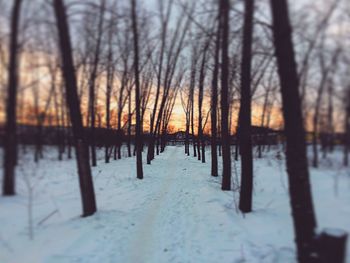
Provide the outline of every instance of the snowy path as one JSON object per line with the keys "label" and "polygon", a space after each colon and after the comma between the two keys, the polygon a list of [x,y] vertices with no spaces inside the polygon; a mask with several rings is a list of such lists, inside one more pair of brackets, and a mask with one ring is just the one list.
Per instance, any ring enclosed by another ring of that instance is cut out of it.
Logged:
{"label": "snowy path", "polygon": [[185,234],[193,231],[193,219],[196,216],[195,209],[194,195],[189,186],[193,180],[188,181],[188,175],[179,162],[174,162],[174,152],[167,161],[163,165],[166,169],[163,174],[164,178],[162,183],[154,191],[154,198],[143,208],[139,217],[141,224],[137,228],[130,244],[130,262],[158,262],[159,251],[163,251],[165,255],[167,251],[181,250],[184,254],[184,245],[188,239]]}
{"label": "snowy path", "polygon": [[[140,195],[141,200],[132,200],[143,204],[130,210],[124,215],[126,220],[121,220],[117,214],[115,219],[118,224],[112,223],[113,219],[108,216],[107,222],[102,225],[103,231],[90,230],[72,243],[64,250],[61,256],[54,255],[45,262],[62,262],[62,257],[73,259],[77,262],[128,262],[132,263],[163,262],[216,262],[223,259],[229,262],[236,253],[233,249],[221,249],[222,241],[217,242],[215,236],[220,237],[225,224],[216,221],[220,221],[220,215],[211,210],[197,209],[209,206],[205,203],[216,202],[212,197],[217,194],[217,184],[208,187],[208,177],[203,172],[203,165],[192,157],[186,157],[183,153],[183,148],[175,147],[169,147],[166,153],[158,157],[151,166],[145,166],[145,177],[143,181],[137,181],[138,188],[134,191],[145,191],[145,195]],[[228,230],[225,238],[230,244],[234,241],[234,234]],[[82,252],[94,250],[90,258],[77,256]],[[220,213],[230,210],[220,205]],[[87,241],[89,235],[100,242]],[[227,213],[226,222],[232,221]],[[225,197],[229,194],[218,192]],[[209,165],[204,165],[205,169],[209,169]],[[132,195],[137,198],[136,192]]]}
{"label": "snowy path", "polygon": [[215,230],[210,230],[207,219],[212,219],[211,222],[215,222],[215,218],[221,218],[216,214],[211,214],[211,210],[204,210],[200,213],[198,207],[207,207],[205,204],[210,196],[206,190],[213,190],[213,195],[217,190],[208,188],[208,182],[205,174],[201,173],[202,169],[198,169],[203,165],[192,158],[188,158],[183,155],[183,148],[170,147],[166,153],[152,164],[155,166],[162,169],[158,176],[161,180],[156,184],[154,184],[146,201],[142,207],[136,211],[134,218],[137,222],[134,230],[130,237],[129,241],[125,244],[126,256],[122,261],[134,263],[145,262],[197,262],[205,260],[207,262],[216,262],[216,256],[208,261],[208,255],[205,251],[212,251],[211,254],[222,254],[222,249],[214,244],[208,243],[208,239],[215,243]]}
{"label": "snowy path", "polygon": [[[151,165],[144,165],[144,180],[137,180],[135,174],[135,158],[126,158],[104,165],[102,151],[98,167],[93,168],[94,180],[98,209],[98,213],[88,218],[80,218],[80,198],[74,160],[56,161],[55,152],[48,151],[47,160],[34,169],[44,176],[38,184],[33,207],[34,239],[30,241],[28,237],[26,188],[21,177],[30,175],[31,169],[27,168],[18,179],[18,196],[10,198],[0,197],[0,263],[19,263],[23,262],[36,263],[94,263],[98,262],[111,263],[230,263],[251,262],[255,263],[295,262],[292,224],[283,162],[275,158],[273,154],[268,158],[255,160],[254,212],[244,216],[235,210],[238,193],[220,191],[220,178],[214,178],[209,175],[210,163],[203,164],[195,158],[184,156],[184,147],[167,147],[166,151],[155,159]],[[350,182],[347,171],[337,169],[329,170],[325,174],[318,170],[312,171],[315,205],[320,228],[336,226],[350,231],[350,207],[348,203],[350,196]],[[38,223],[55,209],[59,211],[42,224]],[[233,164],[239,173],[239,163]],[[209,160],[210,153],[206,153]]]}
{"label": "snowy path", "polygon": [[[136,249],[131,254],[130,262],[196,262],[196,257],[200,256],[202,249],[207,250],[206,245],[213,246],[210,244],[200,244],[209,238],[201,239],[201,230],[210,229],[205,224],[206,222],[197,211],[198,206],[204,207],[203,203],[207,201],[201,197],[201,189],[206,185],[206,181],[201,174],[196,171],[197,165],[191,164],[190,160],[179,160],[176,149],[172,149],[167,160],[163,160],[162,166],[166,168],[163,174],[164,178],[163,182],[155,190],[157,194],[155,198],[145,207],[141,213],[140,219],[142,222],[135,233],[131,246]],[[205,217],[210,217],[210,211],[207,209]],[[210,231],[206,232],[209,236]]]}

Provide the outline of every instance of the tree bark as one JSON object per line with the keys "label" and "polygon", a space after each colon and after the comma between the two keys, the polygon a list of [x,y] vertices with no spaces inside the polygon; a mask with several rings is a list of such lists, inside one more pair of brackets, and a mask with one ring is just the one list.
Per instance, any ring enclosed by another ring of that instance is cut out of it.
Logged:
{"label": "tree bark", "polygon": [[8,196],[15,195],[15,168],[17,161],[17,133],[16,114],[18,75],[18,31],[20,19],[20,11],[22,0],[16,0],[13,5],[11,17],[11,25],[10,48],[8,76],[8,95],[6,103],[6,118],[4,142],[4,167],[3,190],[3,195]]}
{"label": "tree bark", "polygon": [[245,0],[245,7],[244,24],[243,33],[243,41],[241,75],[241,115],[239,119],[240,123],[240,138],[241,160],[241,181],[240,192],[239,209],[244,213],[252,212],[252,201],[253,179],[253,162],[252,153],[251,130],[251,72],[252,50],[253,23],[254,5],[254,0]]}
{"label": "tree bark", "polygon": [[160,8],[161,36],[161,45],[159,58],[159,62],[157,72],[157,84],[156,95],[154,104],[150,120],[150,138],[148,147],[147,152],[147,164],[151,164],[151,162],[154,158],[154,150],[156,137],[156,128],[154,127],[154,123],[156,119],[156,115],[158,104],[160,93],[161,84],[163,68],[163,63],[165,52],[167,31],[168,27],[168,23],[173,2],[173,0],[169,1],[166,14],[164,16],[163,9],[163,2],[159,1]]}
{"label": "tree bark", "polygon": [[205,73],[207,51],[209,47],[210,41],[210,39],[208,39],[205,44],[204,46],[201,65],[200,69],[199,78],[199,84],[198,105],[198,153],[202,153],[198,155],[198,159],[202,161],[202,163],[205,163],[205,143],[203,135],[203,121],[202,110],[203,100],[204,86],[206,71]]}
{"label": "tree bark", "polygon": [[88,145],[86,142],[80,109],[80,104],[77,91],[77,85],[73,60],[72,53],[69,30],[67,22],[67,18],[64,4],[62,0],[54,0],[54,7],[58,31],[59,37],[59,43],[61,52],[63,67],[62,67],[66,90],[66,99],[69,109],[75,144],[78,169],[80,187],[83,207],[83,216],[88,216],[94,214],[96,211],[96,207],[95,196],[91,171],[89,163],[89,156]]}
{"label": "tree bark", "polygon": [[100,49],[103,31],[103,26],[105,7],[105,0],[101,0],[101,4],[99,16],[97,38],[96,47],[95,47],[93,64],[89,82],[89,103],[90,123],[89,142],[91,146],[91,163],[93,167],[97,165],[96,153],[95,130],[95,95],[96,97],[95,90],[95,86],[97,75],[97,71],[100,58]]}
{"label": "tree bark", "polygon": [[131,157],[131,129],[132,121],[131,104],[131,87],[129,87],[128,94],[128,120],[127,137],[127,145],[128,157]]}
{"label": "tree bark", "polygon": [[[121,86],[119,91],[118,104],[118,124],[117,122],[118,132],[121,134],[120,139],[119,145],[117,147],[115,154],[115,159],[121,159],[121,150],[124,134],[122,131],[121,121],[123,109],[126,101],[123,97],[124,91],[127,84],[127,71],[128,69],[127,58],[125,59],[123,59],[124,68],[121,81]],[[129,109],[129,114],[130,112],[130,107]]]}
{"label": "tree bark", "polygon": [[194,93],[196,74],[196,52],[194,51],[192,55],[191,69],[190,84],[190,104],[191,102],[190,111],[190,120],[191,124],[192,140],[193,152],[193,156],[196,157],[197,156],[196,145],[196,141],[194,131]]}
{"label": "tree bark", "polygon": [[230,146],[231,142],[230,137],[228,114],[229,108],[228,96],[229,84],[229,62],[228,51],[229,41],[228,43],[229,35],[229,16],[230,4],[229,0],[220,0],[220,12],[222,33],[221,50],[222,48],[221,79],[221,129],[222,151],[223,166],[222,187],[221,185],[222,190],[231,190],[231,161]]}
{"label": "tree bark", "polygon": [[276,52],[279,78],[280,78],[283,108],[283,113],[285,125],[287,169],[289,182],[289,190],[297,249],[298,257],[299,262],[304,263],[315,262],[312,256],[313,250],[313,243],[315,235],[316,221],[312,199],[306,151],[305,134],[303,124],[298,78],[293,45],[291,27],[289,19],[287,0],[270,0],[273,22],[273,27],[274,43]]}
{"label": "tree bark", "polygon": [[[110,137],[109,132],[111,128],[110,120],[111,106],[111,98],[114,79],[113,50],[113,43],[114,25],[115,21],[111,18],[109,23],[108,42],[107,63],[106,68],[107,66],[106,87],[106,128],[108,133],[108,137]],[[110,158],[110,147],[112,147],[109,138],[106,142],[105,147],[105,162],[109,164]]]}
{"label": "tree bark", "polygon": [[[219,67],[220,39],[221,31],[220,22],[218,21],[217,25],[217,29],[215,42],[214,65],[212,82],[211,97],[211,175],[217,178],[218,174],[218,168],[217,145],[217,115],[218,93],[218,83]],[[218,20],[221,18],[218,16]]]}
{"label": "tree bark", "polygon": [[132,15],[131,13],[132,19],[132,25],[134,40],[134,63],[135,85],[135,94],[136,116],[136,132],[135,137],[136,153],[137,179],[143,179],[142,155],[142,141],[141,136],[142,136],[141,132],[140,109],[140,91],[139,68],[139,62],[138,31],[137,23],[136,8],[136,0],[132,0],[131,4],[132,6]]}

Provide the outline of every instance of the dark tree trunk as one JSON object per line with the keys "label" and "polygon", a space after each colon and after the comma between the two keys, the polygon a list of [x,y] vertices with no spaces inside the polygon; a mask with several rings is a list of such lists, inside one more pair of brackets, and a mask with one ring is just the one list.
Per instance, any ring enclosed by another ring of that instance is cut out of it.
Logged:
{"label": "dark tree trunk", "polygon": [[73,60],[72,55],[72,51],[65,7],[62,0],[54,0],[54,7],[59,37],[59,43],[61,52],[63,68],[62,67],[66,90],[66,99],[69,109],[75,144],[79,178],[83,209],[83,216],[88,216],[94,214],[96,211],[96,207],[95,196],[91,171],[89,163],[89,156],[88,145],[85,138],[80,109],[80,104],[77,91],[77,85]]}
{"label": "dark tree trunk", "polygon": [[[196,140],[194,130],[194,92],[196,73],[196,65],[195,58],[193,58],[191,69],[191,75],[190,86],[191,84],[190,91],[190,99],[191,103],[190,116],[191,128],[192,136],[193,154],[195,158],[197,155],[196,144]],[[195,56],[194,54],[193,56]]]}
{"label": "dark tree trunk", "polygon": [[[320,63],[322,76],[317,94],[315,109],[314,115],[313,118],[313,130],[312,134],[313,150],[313,161],[312,163],[314,167],[318,167],[319,160],[318,159],[318,153],[319,135],[318,128],[319,124],[320,112],[324,90],[326,86],[328,80],[328,76],[330,72],[331,68],[335,68],[338,55],[338,51],[337,49],[333,55],[332,60],[332,61],[330,65],[326,67],[325,62],[324,54],[321,52],[320,57]],[[323,46],[324,39],[321,45],[321,49]]]}
{"label": "dark tree trunk", "polygon": [[[110,103],[111,91],[111,87],[112,83],[110,81],[107,85],[106,103],[106,127],[109,132],[110,129]],[[105,145],[105,163],[109,163],[110,157],[109,150],[110,144],[108,140]],[[109,72],[108,75],[110,74]]]}
{"label": "dark tree trunk", "polygon": [[[122,127],[121,129],[121,124],[122,112],[124,107],[123,96],[126,85],[126,78],[128,66],[127,63],[127,59],[124,59],[124,69],[121,81],[121,86],[119,91],[118,106],[118,122],[117,124],[118,128],[118,132],[121,133]],[[121,150],[124,134],[123,132],[121,136],[120,135],[120,140],[118,144],[115,149],[115,159],[121,159]]]}
{"label": "dark tree trunk", "polygon": [[[218,114],[218,135],[219,133],[221,137],[221,118],[220,111],[217,110]],[[222,157],[222,139],[220,136],[220,141],[218,147],[218,156],[221,157]]]}
{"label": "dark tree trunk", "polygon": [[252,50],[253,23],[254,5],[254,0],[245,0],[245,7],[244,24],[243,33],[243,42],[241,74],[241,115],[239,120],[240,122],[240,137],[241,159],[241,181],[240,192],[239,209],[244,213],[252,212],[252,201],[253,179],[253,164],[252,153],[251,130],[251,72]]}
{"label": "dark tree trunk", "polygon": [[313,121],[312,142],[313,155],[313,159],[312,163],[313,167],[317,168],[318,166],[318,132],[319,116],[319,112],[320,110],[322,97],[324,84],[321,84],[322,87],[319,89],[317,97],[316,104],[315,112],[313,117]]}
{"label": "dark tree trunk", "polygon": [[154,124],[156,119],[156,115],[158,104],[160,93],[161,84],[163,67],[163,63],[165,52],[166,44],[166,40],[168,24],[168,20],[169,20],[172,3],[172,1],[168,3],[167,13],[164,17],[163,10],[161,10],[161,45],[159,61],[157,72],[157,87],[155,100],[150,120],[150,136],[149,143],[147,151],[147,164],[151,164],[151,162],[154,158],[154,150],[156,138],[156,127],[154,127]]}
{"label": "dark tree trunk", "polygon": [[[265,121],[267,113],[268,104],[269,102],[270,86],[268,86],[268,87],[265,91],[264,102],[261,116],[261,120],[260,127],[262,128],[267,127],[269,126],[265,126]],[[267,134],[264,129],[263,134],[258,134],[258,158],[262,158],[263,144],[266,144],[266,140]]]}
{"label": "dark tree trunk", "polygon": [[205,140],[203,135],[202,133],[201,140],[201,148],[202,154],[201,158],[203,164],[204,163],[206,162],[205,155]]}
{"label": "dark tree trunk", "polygon": [[70,159],[72,158],[72,149],[71,151],[72,147],[71,136],[70,132],[68,132],[67,137],[67,149],[68,147],[67,154],[67,158]]}
{"label": "dark tree trunk", "polygon": [[97,163],[96,154],[95,130],[95,103],[95,85],[97,76],[97,72],[100,56],[100,47],[102,38],[105,7],[105,0],[101,0],[101,4],[99,16],[97,38],[96,46],[94,52],[94,57],[93,61],[92,70],[89,82],[89,102],[90,124],[90,131],[89,142],[91,146],[91,165],[96,167]]}
{"label": "dark tree trunk", "polygon": [[[215,43],[214,65],[212,82],[211,97],[211,175],[217,177],[218,175],[218,168],[217,145],[217,114],[218,94],[218,81],[219,69],[220,37],[221,33],[220,32],[221,27],[220,26],[220,22],[218,21]],[[218,20],[221,18],[219,13]]]}
{"label": "dark tree trunk", "polygon": [[127,145],[128,157],[131,157],[131,126],[132,122],[131,105],[131,88],[129,88],[128,95],[128,121],[127,138]]}
{"label": "dark tree trunk", "polygon": [[52,78],[51,82],[52,82],[53,93],[54,97],[55,119],[56,123],[56,137],[58,149],[58,160],[62,162],[63,146],[62,126],[61,124],[60,117],[59,111],[60,113],[58,102],[58,95],[56,89],[56,84],[54,72],[51,73]]}
{"label": "dark tree trunk", "polygon": [[17,134],[16,114],[18,74],[18,32],[20,17],[20,9],[22,1],[20,0],[15,0],[14,3],[11,16],[11,29],[9,57],[8,80],[8,95],[6,105],[6,118],[4,142],[4,166],[3,189],[3,195],[8,196],[15,195],[15,168],[17,161],[17,139],[16,132]]}
{"label": "dark tree trunk", "polygon": [[333,104],[333,95],[334,91],[333,86],[333,82],[331,79],[328,83],[328,101],[327,120],[327,145],[327,149],[329,152],[333,152],[334,148],[334,132],[333,113],[334,109]]}
{"label": "dark tree trunk", "polygon": [[43,158],[43,146],[42,139],[43,133],[42,135],[44,117],[44,113],[38,113],[39,116],[36,118],[38,118],[36,130],[36,142],[35,147],[34,160],[36,163],[40,161],[39,160]]}
{"label": "dark tree trunk", "polygon": [[[113,83],[114,75],[113,69],[114,69],[112,64],[113,62],[113,57],[112,44],[114,31],[111,29],[115,28],[113,26],[112,18],[111,20],[108,38],[108,47],[107,68],[107,75],[106,96],[106,125],[107,131],[109,131],[111,127],[110,122],[110,112],[111,96]],[[110,159],[110,149],[111,145],[108,139],[105,145],[105,163],[109,163]],[[109,137],[109,132],[108,135]]]}
{"label": "dark tree trunk", "polygon": [[156,137],[156,155],[159,155],[160,151],[159,147],[160,143],[160,126],[157,130]]}
{"label": "dark tree trunk", "polygon": [[199,81],[198,108],[198,156],[198,160],[202,160],[202,163],[205,163],[205,148],[203,134],[203,120],[202,111],[203,99],[204,87],[205,77],[206,57],[207,51],[209,47],[210,39],[209,39],[205,42],[207,42],[204,46],[201,65],[200,70],[199,77]]}
{"label": "dark tree trunk", "polygon": [[140,92],[139,69],[139,62],[138,31],[137,25],[136,8],[136,0],[132,0],[132,14],[131,12],[132,20],[132,24],[134,40],[134,62],[135,84],[135,94],[136,116],[136,130],[135,139],[136,153],[137,175],[137,179],[143,179],[142,155],[142,140],[140,114]]}
{"label": "dark tree trunk", "polygon": [[228,51],[229,41],[228,43],[229,35],[229,16],[230,4],[229,0],[220,0],[220,13],[222,33],[221,50],[222,48],[221,79],[221,132],[223,165],[222,190],[231,190],[231,163],[230,146],[231,144],[229,127],[228,123],[229,111],[228,93],[229,87],[229,62]]}
{"label": "dark tree trunk", "polygon": [[200,160],[201,160],[201,136],[200,138],[201,134],[200,136],[199,132],[198,130],[196,141],[197,149],[197,159]]}
{"label": "dark tree trunk", "polygon": [[309,174],[306,151],[305,134],[303,123],[300,97],[298,88],[299,86],[297,73],[297,69],[292,41],[291,25],[290,25],[287,2],[286,0],[270,0],[273,20],[273,25],[274,43],[276,52],[279,78],[280,78],[283,107],[283,111],[287,148],[286,146],[287,169],[288,173],[290,198],[296,239],[298,258],[299,262],[304,263],[314,262],[312,255],[315,233],[316,223],[310,186]]}
{"label": "dark tree trunk", "polygon": [[[188,112],[186,112],[186,123],[185,140],[185,155],[186,153],[188,157],[190,155],[189,146],[189,137],[190,121],[190,113]],[[187,106],[188,107],[189,103],[189,101]],[[186,109],[188,110],[190,109]]]}

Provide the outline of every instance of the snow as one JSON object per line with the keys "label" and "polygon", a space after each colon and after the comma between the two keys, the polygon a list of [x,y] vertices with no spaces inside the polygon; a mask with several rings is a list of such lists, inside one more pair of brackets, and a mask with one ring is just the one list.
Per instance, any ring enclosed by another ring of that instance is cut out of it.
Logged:
{"label": "snow", "polygon": [[325,228],[323,232],[328,235],[333,236],[331,237],[342,238],[348,234],[344,231],[344,230],[332,228]]}
{"label": "snow", "polygon": [[[36,165],[31,161],[33,157],[30,148],[21,158],[18,170],[17,189],[18,194],[14,197],[0,197],[0,263],[36,262],[54,263],[69,262],[133,262],[137,263],[144,262],[206,262],[210,263],[241,262],[295,262],[295,246],[284,161],[277,157],[277,149],[265,154],[264,158],[254,160],[254,212],[243,215],[237,210],[238,192],[221,192],[220,187],[220,177],[214,178],[210,176],[210,163],[203,164],[193,157],[184,156],[184,147],[169,146],[164,153],[156,157],[151,166],[144,164],[144,180],[136,179],[135,157],[114,161],[108,164],[103,163],[103,149],[99,153],[99,162],[93,171],[98,211],[95,215],[85,218],[80,218],[81,206],[75,160],[58,161],[55,147],[45,148],[45,158]],[[350,172],[341,167],[341,151],[339,150],[327,158],[322,160],[320,169],[311,169],[313,195],[319,230],[326,228],[338,228],[350,232]],[[28,185],[33,185],[33,239],[29,238],[28,215]],[[240,162],[233,162],[233,180],[237,187]],[[348,242],[346,262],[350,262],[350,242]],[[208,150],[206,159],[210,162],[210,154]]]}

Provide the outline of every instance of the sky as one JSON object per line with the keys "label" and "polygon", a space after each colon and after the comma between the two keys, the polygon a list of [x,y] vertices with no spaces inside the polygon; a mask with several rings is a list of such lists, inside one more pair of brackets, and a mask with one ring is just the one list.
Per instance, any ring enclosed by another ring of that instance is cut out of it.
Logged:
{"label": "sky", "polygon": [[[180,99],[178,98],[173,112],[171,125],[175,126],[175,130],[184,129],[184,113],[182,108]],[[292,14],[294,10],[298,10],[305,5],[313,5],[317,9],[321,9],[333,1],[329,0],[323,0],[316,3],[305,0],[296,0],[294,1],[290,1]],[[0,12],[0,22],[4,22],[1,24],[5,24],[9,16],[9,2],[5,1],[0,1],[0,7],[3,7]],[[261,112],[261,101],[253,102],[253,113],[252,120],[253,124],[259,124]],[[272,121],[272,125],[275,128],[280,128],[281,124],[280,106],[276,105],[274,109],[274,117]],[[33,7],[33,1],[24,0],[25,5],[22,14],[23,20],[26,21],[30,13],[30,6]],[[72,15],[71,22],[73,26],[73,38],[79,27],[79,16],[78,12],[70,14]],[[149,9],[156,10],[157,0],[144,0],[139,2],[143,6]],[[28,101],[33,101],[31,97],[30,91],[27,91],[24,99]],[[1,99],[5,97],[4,88],[7,85],[2,85]],[[210,74],[208,77],[208,83],[206,86],[207,94],[210,87]],[[6,35],[6,30],[4,27],[0,27],[1,35]],[[209,105],[210,96],[207,96],[204,104]],[[1,77],[3,84],[6,77],[2,71]],[[3,117],[3,109],[0,108],[0,121]],[[208,108],[204,108],[203,114],[205,117]],[[30,65],[24,65],[24,68],[30,69]],[[270,11],[266,7],[262,13]],[[35,2],[42,3],[42,0],[34,0]],[[68,4],[74,2],[70,0],[65,2]],[[27,79],[22,82],[27,83],[31,81]],[[26,76],[25,71],[22,71],[22,76]],[[233,117],[236,120],[236,111]],[[127,3],[129,2],[124,0],[122,3]],[[41,81],[45,82],[45,76]],[[267,0],[261,1],[266,4]],[[172,18],[173,20],[176,16],[174,14]],[[41,92],[41,94],[45,94],[45,92]],[[21,63],[26,64],[26,61]],[[97,3],[97,0],[93,1]],[[52,17],[48,18],[52,20]],[[208,128],[210,122],[208,122]]]}

